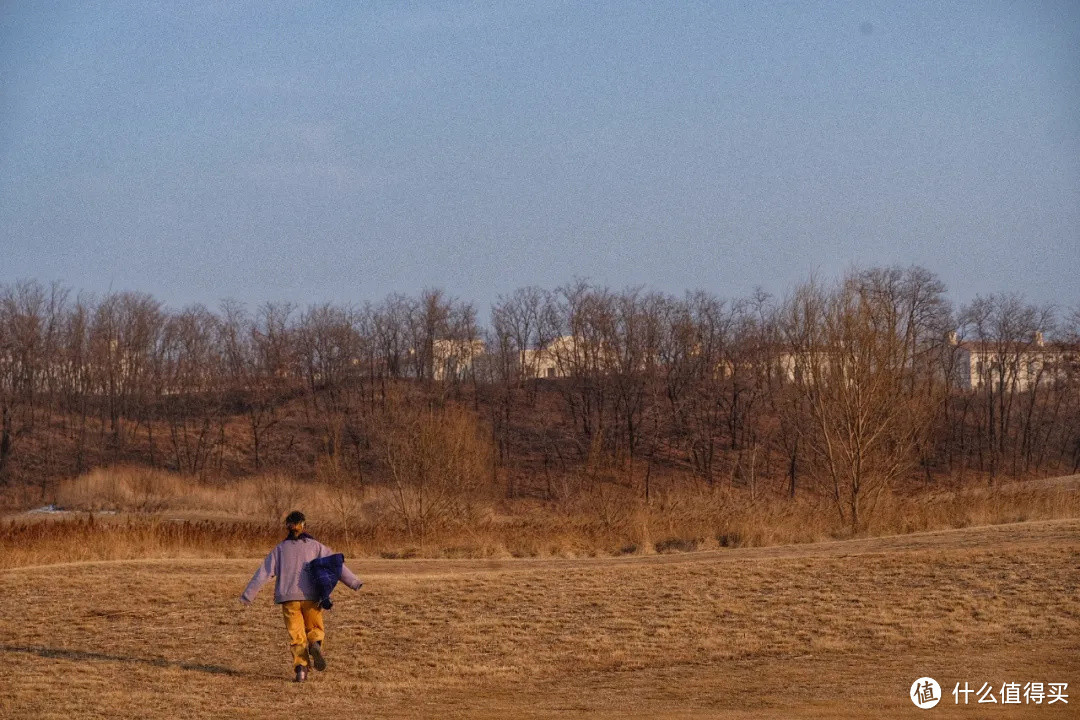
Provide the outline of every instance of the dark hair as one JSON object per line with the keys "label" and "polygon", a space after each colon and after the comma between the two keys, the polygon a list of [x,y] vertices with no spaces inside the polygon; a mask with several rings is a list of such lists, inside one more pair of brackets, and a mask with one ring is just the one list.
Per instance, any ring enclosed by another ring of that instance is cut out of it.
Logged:
{"label": "dark hair", "polygon": [[293,511],[287,516],[285,520],[286,524],[296,524],[305,523],[306,519],[303,513],[297,510],[298,511]]}

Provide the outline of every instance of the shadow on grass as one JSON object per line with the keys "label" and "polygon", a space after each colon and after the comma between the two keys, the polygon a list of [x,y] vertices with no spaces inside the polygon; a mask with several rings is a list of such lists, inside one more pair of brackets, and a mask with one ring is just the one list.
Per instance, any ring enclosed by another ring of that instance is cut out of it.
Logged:
{"label": "shadow on grass", "polygon": [[174,668],[203,672],[210,674],[232,676],[243,676],[249,674],[231,668],[215,665],[177,662],[159,658],[145,658],[77,650],[49,648],[45,647],[0,645],[0,652],[24,653],[36,655],[43,658],[53,658],[80,661],[109,661],[143,665],[151,667]]}

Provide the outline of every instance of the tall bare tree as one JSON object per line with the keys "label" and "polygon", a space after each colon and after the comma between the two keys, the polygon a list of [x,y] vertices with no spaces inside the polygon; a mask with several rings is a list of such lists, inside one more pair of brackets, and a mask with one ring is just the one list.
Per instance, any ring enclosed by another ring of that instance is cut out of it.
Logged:
{"label": "tall bare tree", "polygon": [[893,312],[874,286],[850,274],[831,290],[812,282],[799,288],[786,305],[784,326],[793,370],[793,385],[802,395],[807,416],[799,423],[801,442],[810,454],[811,464],[843,522],[855,533],[864,527],[882,493],[914,466],[921,436],[926,432],[933,406],[922,397],[908,392],[914,370],[910,362],[903,324],[893,319]]}

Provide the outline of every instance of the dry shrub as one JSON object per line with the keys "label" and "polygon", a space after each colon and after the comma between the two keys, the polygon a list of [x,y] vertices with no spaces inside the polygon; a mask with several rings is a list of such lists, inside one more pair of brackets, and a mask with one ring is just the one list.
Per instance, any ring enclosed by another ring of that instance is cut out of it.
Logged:
{"label": "dry shrub", "polygon": [[871,535],[898,534],[922,531],[1080,516],[1080,493],[1076,488],[1063,485],[1045,484],[1034,481],[1030,483],[1013,483],[1007,486],[991,488],[986,486],[966,487],[905,494],[884,494],[880,501],[878,510],[868,531]]}
{"label": "dry shrub", "polygon": [[44,488],[38,485],[24,484],[13,484],[5,486],[0,483],[0,512],[17,511],[22,509],[40,506],[49,502],[49,497]]}
{"label": "dry shrub", "polygon": [[0,526],[4,538],[0,545],[0,568],[49,563],[171,557],[250,557],[262,555],[280,538],[280,529],[275,525],[230,521],[196,520],[173,520],[159,516],[102,516],[89,513],[82,515],[12,521]]}
{"label": "dry shrub", "polygon": [[56,494],[56,501],[61,507],[89,511],[126,511],[146,513],[180,509],[186,505],[204,503],[206,498],[191,498],[192,479],[166,472],[138,466],[122,466],[109,468],[96,469],[74,479],[62,482]]}
{"label": "dry shrub", "polygon": [[268,519],[280,521],[292,510],[298,506],[305,494],[295,480],[285,475],[277,473],[271,473],[255,478],[254,483],[256,494],[264,514]]}
{"label": "dry shrub", "polygon": [[97,469],[62,483],[56,493],[55,503],[63,509],[88,512],[117,512],[140,513],[185,512],[279,523],[290,510],[300,508],[309,513],[328,519],[341,515],[336,510],[341,507],[360,508],[363,502],[361,492],[347,487],[338,488],[326,483],[302,482],[281,473],[267,473],[233,481],[206,479],[142,467],[120,466]]}
{"label": "dry shrub", "polygon": [[389,496],[389,509],[407,535],[424,545],[431,532],[450,527],[474,526],[482,521],[492,464],[492,452],[489,439],[471,413],[458,408],[423,410],[399,408],[380,430],[378,441],[392,491]]}
{"label": "dry shrub", "polygon": [[721,547],[807,542],[828,538],[833,532],[833,517],[828,506],[808,498],[796,500],[757,493],[755,498],[742,489],[693,485],[654,492],[651,502],[647,502],[633,489],[617,484],[590,485],[584,481],[577,492],[546,505],[531,507],[526,513],[518,509],[499,523],[498,528],[510,553],[516,556],[578,556],[582,555],[669,552]]}
{"label": "dry shrub", "polygon": [[324,456],[316,461],[316,478],[320,485],[326,490],[335,520],[343,530],[346,544],[351,544],[352,528],[361,522],[364,494],[363,484],[342,466],[339,452],[328,456]]}

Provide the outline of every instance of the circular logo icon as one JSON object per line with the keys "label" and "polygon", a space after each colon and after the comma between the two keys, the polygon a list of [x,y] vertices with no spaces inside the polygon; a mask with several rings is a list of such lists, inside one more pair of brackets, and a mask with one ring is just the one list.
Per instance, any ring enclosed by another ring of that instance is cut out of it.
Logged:
{"label": "circular logo icon", "polygon": [[916,680],[912,685],[910,691],[910,697],[913,703],[921,709],[928,709],[932,708],[938,704],[941,698],[941,689],[937,681],[930,677],[923,677]]}

